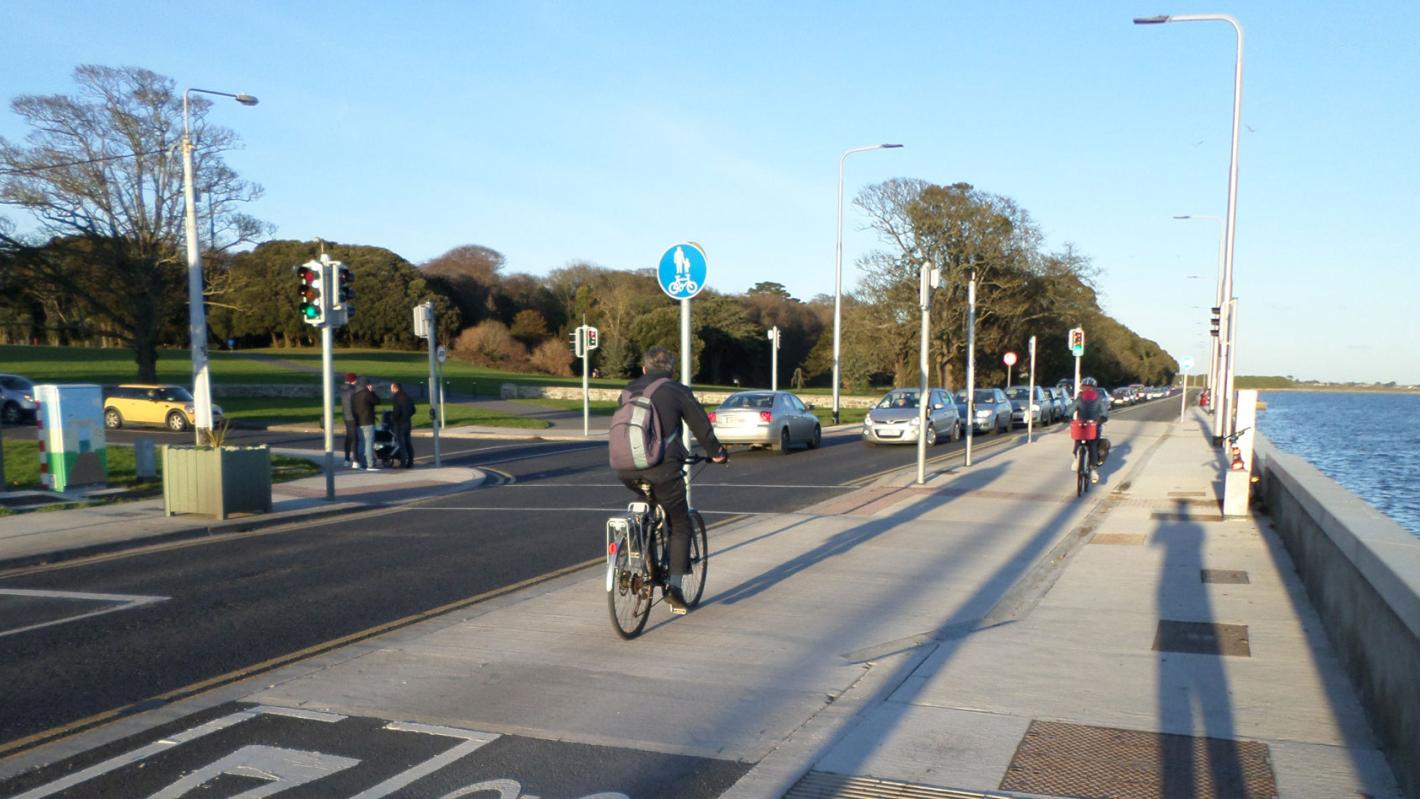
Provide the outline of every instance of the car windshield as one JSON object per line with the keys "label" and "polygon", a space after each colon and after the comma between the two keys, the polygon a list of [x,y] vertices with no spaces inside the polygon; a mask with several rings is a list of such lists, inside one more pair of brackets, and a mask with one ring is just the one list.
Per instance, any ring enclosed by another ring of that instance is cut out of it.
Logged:
{"label": "car windshield", "polygon": [[994,404],[997,400],[994,390],[976,390],[975,395],[975,404]]}
{"label": "car windshield", "polygon": [[1008,397],[1013,400],[1026,400],[1029,396],[1029,391],[1025,388],[1013,388],[1008,393]]}
{"label": "car windshield", "polygon": [[720,405],[720,410],[750,409],[757,410],[767,410],[772,408],[774,395],[769,393],[746,393],[731,395]]}
{"label": "car windshield", "polygon": [[32,383],[24,378],[12,377],[0,377],[0,387],[12,390],[21,391],[28,391],[32,390]]}
{"label": "car windshield", "polygon": [[918,391],[907,391],[893,391],[888,394],[875,406],[879,409],[902,408],[918,408]]}
{"label": "car windshield", "polygon": [[191,394],[187,389],[180,387],[169,387],[161,390],[160,394],[161,400],[172,402],[192,402],[193,398]]}

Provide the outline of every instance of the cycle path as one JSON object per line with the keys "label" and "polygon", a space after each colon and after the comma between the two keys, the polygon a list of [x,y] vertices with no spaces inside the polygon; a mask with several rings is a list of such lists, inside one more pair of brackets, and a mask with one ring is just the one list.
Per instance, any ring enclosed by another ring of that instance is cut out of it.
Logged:
{"label": "cycle path", "polygon": [[[211,694],[1,762],[0,777],[51,763],[0,785],[0,792],[36,797],[68,780],[65,791],[125,785],[126,795],[149,796],[182,780],[260,773],[273,780],[309,780],[312,796],[761,797],[841,795],[886,796],[906,785],[919,796],[1078,796],[1278,795],[1284,797],[1399,796],[1346,680],[1265,517],[1223,521],[1217,514],[1219,463],[1197,415],[1182,423],[1112,421],[1108,433],[1115,444],[1102,485],[1076,500],[1065,435],[1047,433],[1036,444],[982,451],[974,465],[935,472],[924,488],[901,472],[793,514],[753,515],[712,529],[709,586],[701,608],[675,620],[657,606],[646,634],[630,643],[616,638],[608,622],[602,569],[577,571]],[[1229,655],[1168,651],[1200,646],[1199,629],[1161,637],[1161,622],[1234,625],[1211,644]],[[1232,582],[1203,582],[1206,572],[1231,572]],[[602,545],[600,529],[592,529],[590,555]]]}

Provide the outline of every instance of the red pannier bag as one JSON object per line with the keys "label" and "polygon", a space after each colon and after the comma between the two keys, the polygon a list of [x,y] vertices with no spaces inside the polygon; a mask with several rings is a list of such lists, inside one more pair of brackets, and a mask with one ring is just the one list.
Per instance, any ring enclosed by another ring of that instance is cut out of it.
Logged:
{"label": "red pannier bag", "polygon": [[1091,441],[1098,438],[1098,429],[1096,420],[1071,420],[1071,439],[1078,441]]}

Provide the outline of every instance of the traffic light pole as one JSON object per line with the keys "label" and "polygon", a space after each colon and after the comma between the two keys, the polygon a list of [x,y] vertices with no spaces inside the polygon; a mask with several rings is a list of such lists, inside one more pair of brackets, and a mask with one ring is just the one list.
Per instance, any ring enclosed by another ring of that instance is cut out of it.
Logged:
{"label": "traffic light pole", "polygon": [[[323,422],[324,440],[324,463],[326,499],[332,502],[335,498],[335,465],[333,443],[333,354],[332,350],[333,336],[332,326],[328,323],[321,328],[322,353]],[[367,452],[367,463],[373,463],[373,455]]]}
{"label": "traffic light pole", "polygon": [[972,466],[972,449],[975,420],[974,394],[975,390],[975,327],[976,305],[976,278],[973,270],[968,287],[968,312],[967,327],[968,349],[966,403],[967,412],[966,427],[965,466]]}
{"label": "traffic light pole", "polygon": [[582,378],[584,422],[584,438],[589,436],[589,365],[590,351],[587,347],[585,315],[583,317],[583,325],[578,329],[577,334],[581,339],[582,361]]}
{"label": "traffic light pole", "polygon": [[[1031,336],[1029,340],[1029,353],[1030,359],[1028,389],[1028,405],[1033,405],[1035,401],[1034,391],[1036,383],[1036,336]],[[1027,423],[1027,443],[1033,443],[1033,417],[1028,406],[1025,416]],[[1046,421],[1044,415],[1044,410],[1042,406],[1041,413],[1043,427]]]}

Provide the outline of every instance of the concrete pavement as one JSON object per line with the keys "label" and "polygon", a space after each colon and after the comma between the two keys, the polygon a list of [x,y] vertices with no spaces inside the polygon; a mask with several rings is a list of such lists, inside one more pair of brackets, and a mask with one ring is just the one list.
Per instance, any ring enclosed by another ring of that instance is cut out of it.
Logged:
{"label": "concrete pavement", "polygon": [[[941,470],[920,488],[902,471],[797,513],[758,515],[713,529],[707,593],[701,608],[675,619],[658,606],[643,637],[623,642],[609,629],[602,569],[577,571],[276,672],[0,762],[0,778],[68,756],[234,700],[281,713],[370,718],[475,733],[491,740],[540,740],[604,747],[608,753],[661,753],[725,765],[713,790],[641,794],[613,781],[600,788],[629,795],[818,796],[885,796],[899,782],[922,796],[1163,796],[1399,797],[1352,690],[1266,517],[1221,520],[1217,452],[1207,445],[1202,418],[1193,414],[1183,423],[1113,421],[1106,432],[1115,443],[1103,482],[1082,500],[1075,499],[1067,436],[1049,432],[1033,445],[983,450],[973,466]],[[559,763],[507,760],[508,784],[533,786]],[[400,796],[445,796],[415,783]]]}

